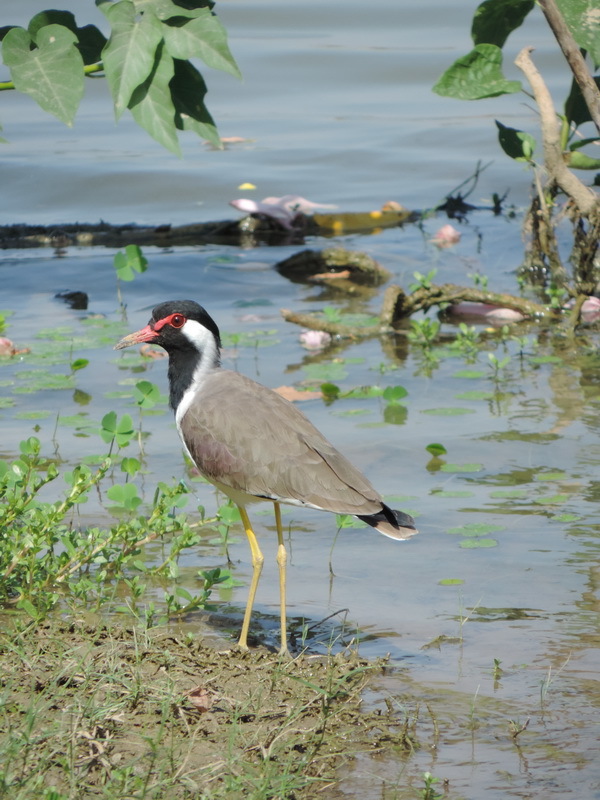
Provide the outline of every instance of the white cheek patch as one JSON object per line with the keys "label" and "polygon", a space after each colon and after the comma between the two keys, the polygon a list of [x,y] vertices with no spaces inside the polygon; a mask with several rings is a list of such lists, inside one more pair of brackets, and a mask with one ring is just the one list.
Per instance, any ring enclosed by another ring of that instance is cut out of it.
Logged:
{"label": "white cheek patch", "polygon": [[180,330],[185,336],[202,354],[207,356],[207,360],[211,360],[208,353],[214,353],[215,349],[214,336],[208,329],[195,320],[188,319],[184,324]]}
{"label": "white cheek patch", "polygon": [[176,423],[181,435],[180,421],[189,408],[201,386],[206,375],[218,366],[218,351],[214,336],[211,332],[197,321],[188,319],[180,330],[183,334],[194,346],[198,350],[200,357],[189,386],[185,392],[176,410]]}

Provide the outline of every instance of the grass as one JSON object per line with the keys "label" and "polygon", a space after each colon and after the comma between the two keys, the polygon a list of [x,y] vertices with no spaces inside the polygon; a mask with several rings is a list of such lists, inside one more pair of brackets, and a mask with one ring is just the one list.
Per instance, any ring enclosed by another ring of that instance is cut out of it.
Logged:
{"label": "grass", "polygon": [[363,662],[353,653],[326,658],[304,657],[288,663],[265,651],[223,653],[165,629],[122,628],[92,620],[52,618],[40,624],[21,625],[0,636],[2,687],[0,707],[0,794],[16,800],[110,798],[263,798],[314,797],[318,790],[335,780],[336,769],[359,751],[376,750],[386,728],[379,716],[361,711],[361,690],[381,665]]}

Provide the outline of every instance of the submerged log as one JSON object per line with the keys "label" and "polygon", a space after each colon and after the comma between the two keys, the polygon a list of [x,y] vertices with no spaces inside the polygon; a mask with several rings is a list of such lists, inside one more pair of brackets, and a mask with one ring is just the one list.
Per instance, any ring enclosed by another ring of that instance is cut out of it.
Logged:
{"label": "submerged log", "polygon": [[294,282],[324,282],[334,280],[346,280],[357,283],[372,286],[377,286],[387,281],[391,277],[389,272],[370,256],[363,252],[349,250],[343,247],[330,247],[322,250],[304,250],[276,264],[275,267],[281,275]]}
{"label": "submerged log", "polygon": [[128,244],[147,246],[169,247],[186,245],[219,244],[249,246],[262,245],[302,244],[306,236],[334,237],[342,233],[354,232],[373,233],[376,229],[397,226],[414,217],[413,213],[403,209],[390,211],[383,210],[363,213],[346,213],[308,216],[299,213],[291,230],[285,229],[274,220],[260,215],[251,215],[242,219],[206,222],[175,226],[168,224],[156,226],[142,226],[134,224],[113,225],[102,221],[94,224],[76,223],[46,226],[22,224],[0,226],[0,248],[5,249],[48,247],[63,249],[72,246],[86,246],[122,247]]}

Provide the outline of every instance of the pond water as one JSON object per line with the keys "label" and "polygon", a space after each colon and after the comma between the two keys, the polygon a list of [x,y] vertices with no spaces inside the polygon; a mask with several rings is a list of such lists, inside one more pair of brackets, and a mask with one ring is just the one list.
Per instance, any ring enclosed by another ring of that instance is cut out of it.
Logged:
{"label": "pond water", "polygon": [[[598,506],[600,376],[596,333],[589,331],[577,350],[548,332],[525,326],[503,334],[482,331],[478,349],[470,356],[447,347],[457,328],[445,323],[434,360],[404,337],[384,337],[348,344],[317,356],[302,349],[296,327],[283,321],[278,309],[365,311],[380,308],[382,292],[363,302],[281,277],[273,266],[303,247],[289,246],[245,248],[211,246],[145,250],[149,271],[121,289],[128,314],[122,320],[110,248],[6,250],[0,252],[1,308],[11,310],[7,335],[32,354],[0,363],[0,454],[16,455],[20,440],[34,434],[68,466],[103,450],[94,429],[107,411],[136,414],[130,386],[143,377],[166,389],[165,362],[135,360],[111,350],[120,336],[145,324],[153,304],[183,296],[201,301],[228,335],[223,362],[271,387],[332,381],[344,389],[370,385],[406,387],[403,413],[378,398],[304,401],[302,408],[396,506],[416,515],[420,535],[401,545],[361,527],[336,533],[334,516],[290,508],[283,520],[290,529],[289,613],[297,629],[348,608],[344,640],[355,634],[366,657],[390,654],[392,669],[367,702],[383,705],[384,696],[408,718],[422,747],[410,756],[394,751],[357,763],[340,788],[340,797],[418,797],[424,770],[441,779],[437,787],[451,798],[600,797],[598,749],[600,582]],[[258,188],[248,196],[297,194],[350,211],[371,210],[393,199],[412,209],[432,208],[473,173],[477,162],[490,163],[469,201],[482,206],[508,189],[515,218],[476,211],[460,226],[461,242],[441,251],[428,240],[445,221],[440,216],[374,234],[342,236],[333,242],[371,254],[404,286],[435,268],[437,281],[471,285],[473,273],[488,276],[490,289],[515,292],[522,249],[519,214],[529,195],[529,174],[499,153],[493,119],[535,132],[535,115],[521,95],[467,105],[437,97],[429,89],[448,64],[469,48],[468,31],[474,4],[424,1],[414,6],[393,1],[284,4],[270,0],[224,0],[217,5],[244,76],[242,84],[225,75],[209,74],[209,106],[223,134],[246,139],[219,152],[186,138],[181,162],[162,150],[125,118],[115,129],[102,81],[92,81],[73,131],[54,123],[23,97],[2,94],[1,215],[4,223],[130,222],[178,224],[236,217],[227,202],[246,193],[236,187],[249,180]],[[157,483],[187,476],[172,417],[163,404],[160,413],[143,417],[146,474],[141,486],[150,501]],[[266,559],[253,622],[268,643],[276,642],[278,593],[273,520],[253,509]],[[511,53],[529,42],[553,92],[566,92],[562,61],[538,16],[511,39]],[[240,619],[252,566],[241,530],[229,549],[241,587],[220,596],[231,629]],[[196,569],[224,565],[222,549],[208,541],[182,564],[192,586]],[[24,0],[4,4],[2,24],[23,23],[47,3]],[[71,311],[53,295],[63,289],[81,289],[90,295],[89,311]],[[67,376],[73,358],[88,358],[91,365],[52,391],[47,374]],[[210,487],[193,483],[198,502],[210,513],[220,504]],[[81,522],[111,522],[104,507],[81,509]],[[438,441],[448,454],[435,462],[425,448]],[[186,620],[187,630],[204,630],[201,614]],[[338,636],[341,614],[320,629]],[[304,246],[318,249],[332,242],[314,236]],[[81,14],[81,2],[60,4]],[[517,78],[517,69],[507,62],[508,77]],[[489,355],[506,364],[494,370]]]}

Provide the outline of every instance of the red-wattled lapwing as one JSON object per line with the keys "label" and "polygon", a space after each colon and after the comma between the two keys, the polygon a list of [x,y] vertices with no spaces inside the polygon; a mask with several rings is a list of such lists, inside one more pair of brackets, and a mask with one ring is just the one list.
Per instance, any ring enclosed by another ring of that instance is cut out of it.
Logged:
{"label": "red-wattled lapwing", "polygon": [[175,413],[177,427],[186,450],[202,474],[238,505],[252,555],[253,574],[238,646],[246,650],[250,618],[264,559],[245,508],[250,503],[269,499],[274,504],[278,541],[277,560],[280,578],[281,653],[287,653],[285,590],[287,556],[283,540],[280,503],[289,504],[356,516],[388,537],[403,541],[416,533],[413,518],[403,512],[390,509],[370,483],[311,423],[294,405],[275,392],[236,372],[220,368],[220,331],[205,309],[191,300],[165,302],[156,306],[146,327],[123,338],[114,348],[120,349],[139,343],[152,343],[162,346],[169,355],[168,375],[170,387],[170,404]]}

